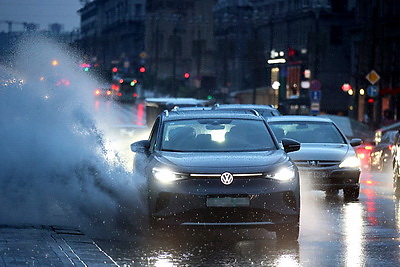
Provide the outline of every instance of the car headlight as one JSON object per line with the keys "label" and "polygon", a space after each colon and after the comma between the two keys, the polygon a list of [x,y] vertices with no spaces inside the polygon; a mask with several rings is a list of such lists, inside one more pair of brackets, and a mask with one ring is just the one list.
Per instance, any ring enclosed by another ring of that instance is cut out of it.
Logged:
{"label": "car headlight", "polygon": [[172,171],[166,168],[159,168],[155,167],[152,171],[153,175],[157,180],[161,182],[166,183],[183,179],[183,175],[179,173],[175,172]]}
{"label": "car headlight", "polygon": [[360,162],[359,158],[355,156],[350,156],[352,157],[348,157],[342,161],[339,165],[339,168],[360,168],[361,165]]}
{"label": "car headlight", "polygon": [[268,178],[277,180],[282,181],[289,181],[295,178],[295,170],[294,166],[284,166],[286,167],[282,167],[271,173],[269,173],[265,176]]}

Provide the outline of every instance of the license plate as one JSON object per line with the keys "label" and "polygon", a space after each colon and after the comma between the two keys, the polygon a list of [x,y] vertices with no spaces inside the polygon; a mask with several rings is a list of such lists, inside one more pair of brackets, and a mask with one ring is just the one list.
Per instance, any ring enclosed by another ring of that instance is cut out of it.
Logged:
{"label": "license plate", "polygon": [[218,198],[207,198],[207,202],[206,203],[207,207],[249,207],[250,205],[250,199],[247,197],[220,197]]}
{"label": "license plate", "polygon": [[329,173],[325,171],[314,171],[316,172],[311,172],[311,177],[315,178],[316,179],[320,179],[327,178],[329,177]]}

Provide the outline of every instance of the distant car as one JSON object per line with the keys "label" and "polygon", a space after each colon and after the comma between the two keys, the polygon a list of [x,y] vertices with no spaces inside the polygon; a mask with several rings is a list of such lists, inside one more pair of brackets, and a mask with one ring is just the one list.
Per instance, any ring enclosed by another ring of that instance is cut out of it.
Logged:
{"label": "distant car", "polygon": [[170,110],[176,107],[203,107],[209,104],[209,100],[204,100],[192,98],[178,98],[162,97],[160,98],[146,98],[144,102],[145,104],[146,119],[146,123],[148,127],[152,127],[153,124],[158,115],[165,110]]}
{"label": "distant car", "polygon": [[392,149],[397,137],[398,131],[388,131],[383,134],[380,142],[373,148],[370,154],[369,164],[370,170],[374,171],[378,170],[379,171],[384,171],[393,166],[393,160]]}
{"label": "distant car", "polygon": [[359,196],[360,161],[353,147],[361,144],[361,139],[353,139],[349,141],[333,121],[327,118],[312,116],[289,116],[284,116],[272,117],[267,121],[279,141],[285,138],[293,139],[301,143],[301,149],[290,154],[290,156],[300,170],[300,179],[306,184],[317,190],[324,190],[329,195],[337,195],[339,190],[343,189],[345,199],[357,199]]}
{"label": "distant car", "polygon": [[94,94],[96,97],[100,97],[111,98],[112,96],[112,92],[110,88],[103,87],[99,87],[94,90]]}
{"label": "distant car", "polygon": [[262,228],[276,232],[277,239],[297,240],[299,233],[300,195],[299,178],[297,168],[286,153],[298,150],[301,146],[297,141],[282,139],[282,148],[263,118],[255,111],[190,108],[182,109],[177,108],[160,114],[153,125],[149,140],[144,140],[133,143],[130,148],[136,153],[134,164],[134,172],[147,178],[150,223],[153,227],[170,226],[201,227],[223,227]]}
{"label": "distant car", "polygon": [[259,114],[265,118],[268,118],[274,116],[279,116],[282,114],[272,105],[268,105],[248,104],[217,104],[216,107],[220,109],[240,109],[247,110],[252,109],[256,110]]}

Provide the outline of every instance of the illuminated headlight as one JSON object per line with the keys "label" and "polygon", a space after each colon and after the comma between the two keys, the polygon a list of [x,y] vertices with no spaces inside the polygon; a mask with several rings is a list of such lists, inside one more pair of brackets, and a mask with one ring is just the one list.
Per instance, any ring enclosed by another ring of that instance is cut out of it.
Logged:
{"label": "illuminated headlight", "polygon": [[175,172],[172,171],[166,168],[153,168],[152,172],[154,177],[159,181],[164,183],[168,183],[174,181],[180,180],[183,179],[183,175],[179,173]]}
{"label": "illuminated headlight", "polygon": [[361,165],[360,162],[359,158],[355,156],[352,156],[345,159],[340,163],[339,168],[360,168]]}
{"label": "illuminated headlight", "polygon": [[269,173],[265,176],[268,178],[277,180],[282,181],[289,181],[295,178],[295,170],[293,166],[288,166],[290,167],[283,167],[278,169],[274,172],[273,173]]}

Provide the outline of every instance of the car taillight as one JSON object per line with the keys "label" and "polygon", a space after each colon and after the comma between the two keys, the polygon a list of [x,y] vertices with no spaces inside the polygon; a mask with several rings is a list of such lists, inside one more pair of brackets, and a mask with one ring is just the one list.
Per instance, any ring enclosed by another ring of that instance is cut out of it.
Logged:
{"label": "car taillight", "polygon": [[95,95],[101,95],[101,91],[97,89],[96,91],[95,89]]}
{"label": "car taillight", "polygon": [[365,146],[365,149],[368,150],[372,150],[372,146]]}
{"label": "car taillight", "polygon": [[134,93],[133,96],[134,97],[136,98],[138,95],[137,93]]}
{"label": "car taillight", "polygon": [[389,145],[388,148],[391,152],[391,149],[392,151],[393,145]]}
{"label": "car taillight", "polygon": [[122,96],[122,93],[120,92],[118,92],[118,96]]}

